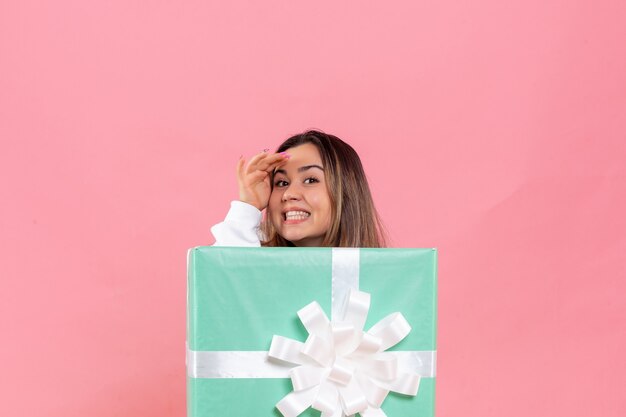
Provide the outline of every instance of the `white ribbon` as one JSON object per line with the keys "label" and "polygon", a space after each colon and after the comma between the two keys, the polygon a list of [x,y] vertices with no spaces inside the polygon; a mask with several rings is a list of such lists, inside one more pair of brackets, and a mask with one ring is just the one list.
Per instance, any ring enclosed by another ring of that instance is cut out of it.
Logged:
{"label": "white ribbon", "polygon": [[[268,360],[268,351],[196,351],[187,349],[187,362],[188,376],[192,378],[290,378],[290,371],[293,367],[292,363],[273,361]],[[399,366],[409,372],[417,373],[422,377],[435,377],[436,351],[394,351],[393,354],[397,356]]]}
{"label": "white ribbon", "polygon": [[332,248],[332,287],[331,322],[316,301],[299,310],[298,315],[310,335],[304,343],[280,336],[273,336],[270,351],[194,351],[187,349],[187,361],[188,375],[193,378],[291,378],[294,391],[278,402],[277,407],[285,417],[295,417],[310,407],[320,410],[323,417],[338,417],[360,413],[362,417],[372,417],[387,416],[379,407],[390,390],[408,395],[417,395],[420,377],[435,377],[436,351],[384,351],[399,342],[409,333],[410,327],[401,313],[393,313],[384,318],[365,333],[363,329],[369,308],[369,294],[355,290],[359,287],[359,250],[352,248]]}
{"label": "white ribbon", "polygon": [[289,371],[294,390],[277,403],[276,407],[286,417],[296,417],[309,407],[322,411],[322,417],[349,416],[358,413],[367,416],[385,416],[380,406],[390,391],[413,396],[417,394],[421,375],[403,368],[396,353],[384,351],[397,344],[409,334],[411,327],[401,313],[393,313],[382,319],[367,332],[363,331],[370,303],[370,294],[351,289],[339,320],[330,321],[317,302],[313,302],[298,311],[298,316],[309,333],[305,343],[280,336],[274,336],[268,354],[269,358],[297,365]]}
{"label": "white ribbon", "polygon": [[331,299],[331,319],[337,317],[341,314],[342,304],[346,299],[350,289],[359,289],[360,250],[353,248],[332,248],[332,279],[331,288],[332,292]]}

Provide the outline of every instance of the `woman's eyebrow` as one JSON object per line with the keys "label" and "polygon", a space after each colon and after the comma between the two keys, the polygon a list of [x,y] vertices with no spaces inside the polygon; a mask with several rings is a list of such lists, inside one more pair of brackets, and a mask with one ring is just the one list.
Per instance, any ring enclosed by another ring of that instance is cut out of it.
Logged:
{"label": "woman's eyebrow", "polygon": [[[317,168],[323,171],[325,170],[320,166],[315,164],[312,165],[308,165],[300,167],[296,170],[299,172],[303,172],[313,168]],[[280,174],[286,175],[286,171],[284,169],[280,168],[274,171],[275,175],[277,173],[282,173]]]}
{"label": "woman's eyebrow", "polygon": [[323,171],[325,170],[320,166],[315,164],[312,165],[309,165],[303,166],[299,168],[298,167],[298,172],[303,172],[308,170],[312,168],[317,168]]}

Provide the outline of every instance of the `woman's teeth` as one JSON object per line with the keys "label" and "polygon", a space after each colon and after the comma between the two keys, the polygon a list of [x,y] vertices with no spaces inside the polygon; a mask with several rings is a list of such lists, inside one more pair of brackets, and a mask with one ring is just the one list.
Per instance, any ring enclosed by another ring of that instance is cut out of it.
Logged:
{"label": "woman's teeth", "polygon": [[310,213],[302,211],[289,211],[285,213],[285,220],[302,220],[308,218],[310,215]]}

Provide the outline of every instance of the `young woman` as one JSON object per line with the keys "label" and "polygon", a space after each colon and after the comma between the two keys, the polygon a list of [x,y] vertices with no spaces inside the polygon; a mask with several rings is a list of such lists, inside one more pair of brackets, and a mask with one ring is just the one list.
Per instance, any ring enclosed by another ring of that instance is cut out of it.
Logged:
{"label": "young woman", "polygon": [[[231,202],[231,208],[225,220],[210,229],[216,240],[214,246],[300,246],[351,247],[385,247],[385,239],[382,226],[374,206],[365,174],[359,157],[352,147],[335,136],[314,129],[291,137],[281,144],[275,154],[265,151],[254,156],[248,163],[242,157],[237,164],[237,174],[240,200]],[[266,210],[266,220],[262,221],[262,210]]]}

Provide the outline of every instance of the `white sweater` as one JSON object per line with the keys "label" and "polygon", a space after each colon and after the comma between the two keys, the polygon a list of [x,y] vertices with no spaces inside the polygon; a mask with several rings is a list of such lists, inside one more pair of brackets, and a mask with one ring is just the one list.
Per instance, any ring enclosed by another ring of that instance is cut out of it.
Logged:
{"label": "white sweater", "polygon": [[211,232],[216,240],[213,246],[235,246],[260,247],[259,227],[262,217],[262,213],[255,207],[247,203],[239,201],[232,201],[230,209],[223,222],[217,224],[211,227]]}

